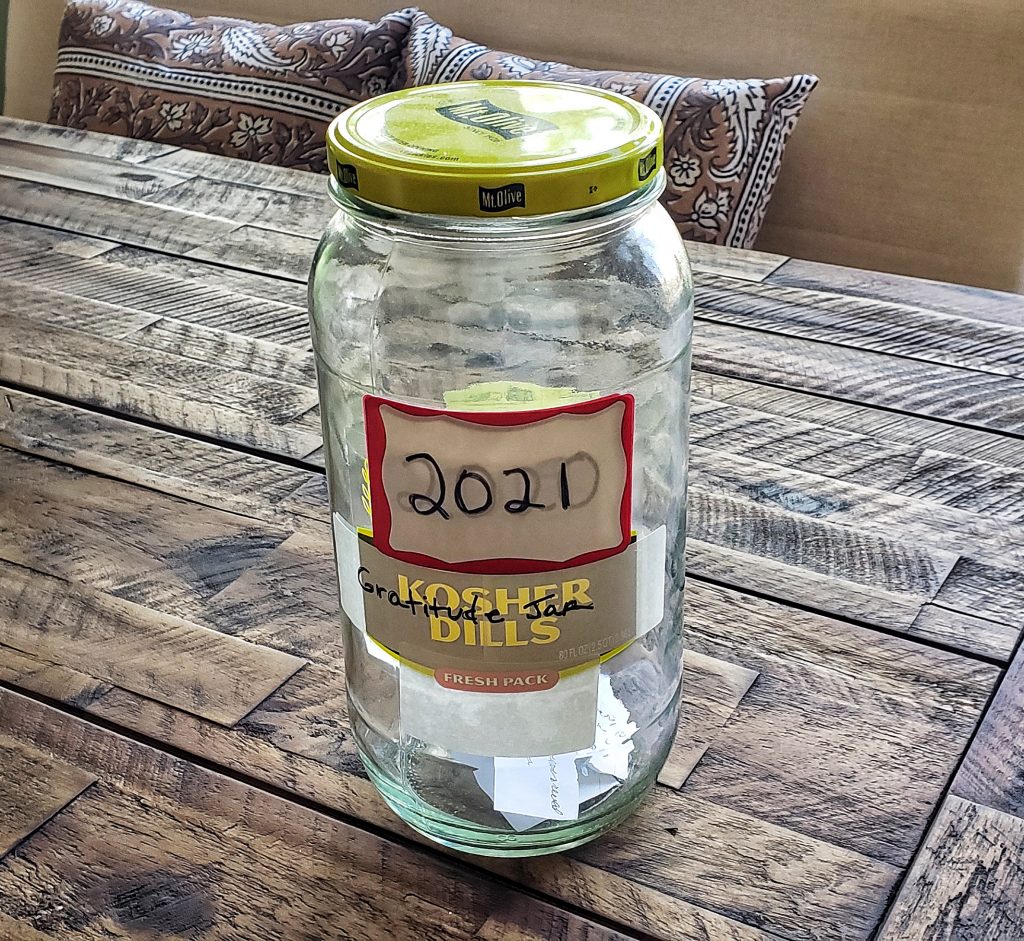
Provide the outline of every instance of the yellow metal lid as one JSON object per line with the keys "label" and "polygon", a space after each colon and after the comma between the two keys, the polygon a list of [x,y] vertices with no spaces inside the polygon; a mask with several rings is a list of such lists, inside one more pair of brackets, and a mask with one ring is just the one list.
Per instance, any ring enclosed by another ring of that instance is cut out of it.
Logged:
{"label": "yellow metal lid", "polygon": [[542,82],[492,81],[452,83],[419,87],[377,97],[346,110],[328,127],[327,142],[329,169],[339,185],[368,202],[406,211],[459,216],[527,216],[581,209],[615,200],[654,182],[663,160],[662,125],[657,115],[646,106],[604,89]]}

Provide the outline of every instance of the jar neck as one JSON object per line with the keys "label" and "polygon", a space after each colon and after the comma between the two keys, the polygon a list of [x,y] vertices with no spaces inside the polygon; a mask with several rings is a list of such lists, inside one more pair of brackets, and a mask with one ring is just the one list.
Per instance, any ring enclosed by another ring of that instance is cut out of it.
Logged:
{"label": "jar neck", "polygon": [[564,212],[531,216],[512,216],[500,218],[438,215],[409,212],[371,203],[339,185],[332,175],[329,184],[330,195],[341,211],[364,228],[394,237],[403,235],[420,240],[487,242],[501,241],[504,245],[519,240],[534,242],[539,239],[556,238],[571,233],[575,241],[604,238],[629,226],[658,199],[665,187],[664,171],[660,171],[649,184],[616,200],[594,206]]}

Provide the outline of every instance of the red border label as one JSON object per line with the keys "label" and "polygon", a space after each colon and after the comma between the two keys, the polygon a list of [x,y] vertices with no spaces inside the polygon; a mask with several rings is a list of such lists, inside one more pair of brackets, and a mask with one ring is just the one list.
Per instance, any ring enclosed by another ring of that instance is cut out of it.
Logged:
{"label": "red border label", "polygon": [[[416,406],[368,394],[363,398],[369,470],[373,543],[378,550],[389,556],[414,564],[442,570],[481,574],[519,574],[559,570],[592,562],[618,554],[627,548],[631,540],[631,510],[634,422],[634,397],[629,394],[614,394],[578,403],[541,409],[512,411],[457,411]],[[592,415],[620,402],[624,404],[621,432],[621,442],[625,459],[625,479],[620,504],[621,543],[611,548],[587,552],[566,560],[510,558],[479,559],[451,563],[424,554],[395,549],[390,542],[392,526],[391,509],[384,489],[382,468],[387,445],[386,432],[381,410],[384,405],[413,417],[441,417],[470,424],[512,428],[530,425],[562,414]]]}

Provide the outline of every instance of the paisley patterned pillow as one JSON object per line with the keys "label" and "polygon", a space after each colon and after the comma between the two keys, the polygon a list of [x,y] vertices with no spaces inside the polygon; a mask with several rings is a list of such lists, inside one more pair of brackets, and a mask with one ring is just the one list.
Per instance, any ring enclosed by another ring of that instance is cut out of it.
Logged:
{"label": "paisley patterned pillow", "polygon": [[158,141],[227,156],[317,171],[326,171],[325,133],[328,122],[347,106],[388,90],[393,84],[414,10],[395,12],[374,23],[358,20],[332,20],[279,26],[218,17],[198,18],[131,0],[70,0],[61,25],[50,123]]}
{"label": "paisley patterned pillow", "polygon": [[664,119],[667,187],[662,199],[685,239],[751,248],[761,226],[781,164],[784,146],[808,97],[818,82],[816,75],[798,75],[780,79],[709,80],[639,72],[593,71],[498,51],[453,36],[451,30],[433,21],[426,13],[415,14],[403,59],[404,87],[460,80],[523,79],[584,84],[613,90],[649,105]]}

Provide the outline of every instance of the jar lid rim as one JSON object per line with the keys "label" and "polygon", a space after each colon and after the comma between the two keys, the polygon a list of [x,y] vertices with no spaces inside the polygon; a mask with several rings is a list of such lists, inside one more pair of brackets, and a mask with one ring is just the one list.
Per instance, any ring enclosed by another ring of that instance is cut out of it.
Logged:
{"label": "jar lid rim", "polygon": [[650,108],[614,92],[594,87],[530,81],[474,81],[415,87],[375,98],[347,110],[332,122],[327,133],[328,164],[337,184],[368,201],[402,210],[460,216],[533,215],[575,210],[608,202],[648,185],[663,162],[662,122]]}

